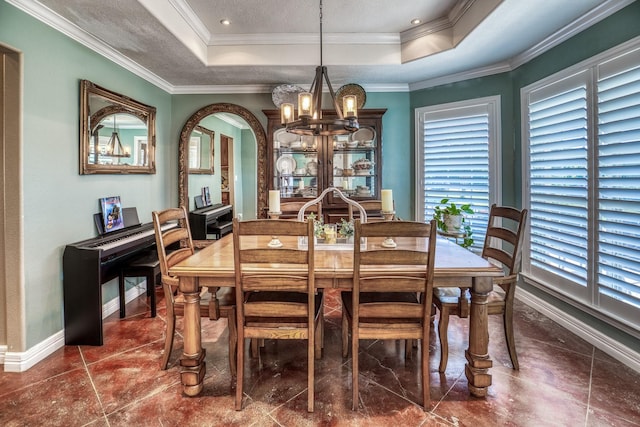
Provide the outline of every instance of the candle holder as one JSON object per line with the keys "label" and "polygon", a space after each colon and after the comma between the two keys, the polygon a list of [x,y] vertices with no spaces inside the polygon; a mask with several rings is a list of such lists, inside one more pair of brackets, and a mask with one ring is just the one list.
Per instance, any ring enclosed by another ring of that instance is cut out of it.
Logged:
{"label": "candle holder", "polygon": [[[272,236],[272,240],[268,243],[268,246],[272,248],[278,248],[283,246],[282,242],[279,240],[278,236]],[[281,211],[269,211],[268,214],[270,219],[274,219],[275,220],[279,219],[279,218],[282,213]]]}
{"label": "candle holder", "polygon": [[[392,237],[386,237],[382,244],[383,247],[389,248],[393,248],[397,247],[397,245],[395,241],[394,241]],[[394,219],[395,215],[395,211],[382,211],[382,217],[383,215],[385,221],[391,221]]]}

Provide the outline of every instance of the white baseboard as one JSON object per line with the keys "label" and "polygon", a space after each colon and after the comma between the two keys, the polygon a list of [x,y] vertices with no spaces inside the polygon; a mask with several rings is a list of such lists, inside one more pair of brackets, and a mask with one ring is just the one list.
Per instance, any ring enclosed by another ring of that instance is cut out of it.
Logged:
{"label": "white baseboard", "polygon": [[640,373],[640,354],[622,344],[618,341],[614,340],[600,331],[561,311],[556,307],[521,288],[522,287],[516,287],[516,298],[546,316],[615,359],[636,371]]}
{"label": "white baseboard", "polygon": [[[0,346],[0,364],[4,364],[4,372],[24,372],[56,351],[65,346],[64,334],[64,330],[61,330],[24,352],[9,352],[7,346]],[[126,291],[125,300],[127,303],[141,295],[146,293],[146,280]],[[102,309],[103,319],[116,312],[119,311],[119,298],[117,297],[104,304]]]}

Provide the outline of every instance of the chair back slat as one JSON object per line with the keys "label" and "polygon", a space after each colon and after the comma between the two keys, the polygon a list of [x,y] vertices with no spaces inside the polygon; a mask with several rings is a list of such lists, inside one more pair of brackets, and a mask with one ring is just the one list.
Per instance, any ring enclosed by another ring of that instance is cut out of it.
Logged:
{"label": "chair back slat", "polygon": [[428,228],[422,227],[425,223],[406,221],[387,221],[383,222],[377,222],[362,230],[361,231],[361,237],[386,237],[390,236],[397,237],[428,237],[430,234]]}
{"label": "chair back slat", "polygon": [[247,249],[240,252],[240,262],[244,264],[251,263],[256,263],[299,264],[307,264],[307,255],[306,251],[301,251],[296,249],[286,248],[281,248],[277,250],[266,248],[257,248],[253,249]]}
{"label": "chair back slat", "polygon": [[[428,253],[412,250],[395,249],[393,250],[385,250],[365,252],[360,252],[360,265],[386,265],[390,264],[397,265],[426,265],[428,261]],[[392,237],[396,235],[388,235]]]}
{"label": "chair back slat", "polygon": [[299,292],[307,292],[308,282],[308,277],[304,276],[282,275],[273,276],[265,275],[253,275],[247,274],[242,278],[243,288],[246,292],[257,291],[266,291]]}
{"label": "chair back slat", "polygon": [[508,275],[517,274],[520,270],[520,263],[522,239],[528,213],[527,209],[519,210],[515,208],[506,206],[498,206],[494,203],[490,209],[487,232],[482,253],[483,258],[492,259],[500,262]]}
{"label": "chair back slat", "polygon": [[[361,305],[359,314],[360,318],[379,318],[398,319],[397,321],[402,325],[402,319],[422,319],[424,312],[422,305],[403,303],[387,304],[389,303],[369,303],[371,304]],[[392,328],[391,323],[389,328]]]}
{"label": "chair back slat", "polygon": [[367,277],[360,277],[360,292],[423,292],[425,287],[425,277],[409,277],[403,276],[383,275],[385,276]]}
{"label": "chair back slat", "polygon": [[306,236],[307,230],[307,225],[306,221],[273,220],[267,219],[257,219],[259,220],[243,221],[237,221],[241,225],[238,229],[237,235],[242,236]]}

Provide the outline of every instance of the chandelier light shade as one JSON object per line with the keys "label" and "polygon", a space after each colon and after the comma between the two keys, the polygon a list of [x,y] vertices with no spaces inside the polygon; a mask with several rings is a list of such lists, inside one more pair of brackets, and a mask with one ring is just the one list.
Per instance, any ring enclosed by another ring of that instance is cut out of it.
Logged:
{"label": "chandelier light shade", "polygon": [[[328,77],[327,70],[322,61],[323,46],[322,27],[322,0],[320,0],[320,66],[316,67],[316,73],[309,92],[302,92],[298,94],[297,119],[295,115],[294,105],[290,103],[281,103],[281,122],[288,132],[301,135],[323,136],[351,134],[359,129],[357,107],[358,103],[355,95],[344,96],[342,106],[337,102],[335,93]],[[323,84],[326,84],[332,100],[336,118],[323,118],[322,105]]]}
{"label": "chandelier light shade", "polygon": [[116,118],[116,113],[113,116],[113,129],[111,137],[106,147],[106,151],[104,155],[111,157],[129,157],[132,155],[128,149],[123,148],[119,135],[117,131]]}

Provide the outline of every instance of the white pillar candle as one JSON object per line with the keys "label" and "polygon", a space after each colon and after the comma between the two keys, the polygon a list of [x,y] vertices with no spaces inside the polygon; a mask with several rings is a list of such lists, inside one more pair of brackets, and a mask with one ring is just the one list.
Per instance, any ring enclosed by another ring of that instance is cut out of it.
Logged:
{"label": "white pillar candle", "polygon": [[304,180],[302,179],[300,179],[299,184],[299,189],[301,190],[305,188]]}
{"label": "white pillar candle", "polygon": [[343,179],[342,184],[343,190],[349,190],[349,183],[347,179]]}
{"label": "white pillar candle", "polygon": [[278,190],[270,190],[269,193],[269,212],[280,212],[280,191]]}
{"label": "white pillar candle", "polygon": [[393,210],[393,199],[392,190],[390,189],[383,189],[382,191],[381,189],[382,205],[382,211],[385,212],[392,212]]}

